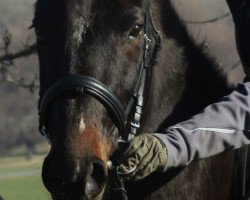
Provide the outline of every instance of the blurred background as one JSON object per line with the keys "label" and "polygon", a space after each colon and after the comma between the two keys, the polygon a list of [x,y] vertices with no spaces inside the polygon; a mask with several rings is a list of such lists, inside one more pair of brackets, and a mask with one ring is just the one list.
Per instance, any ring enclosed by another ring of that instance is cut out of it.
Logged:
{"label": "blurred background", "polygon": [[[42,162],[49,149],[47,141],[39,135],[38,128],[37,106],[39,82],[38,81],[38,63],[34,47],[35,39],[33,30],[29,28],[32,22],[35,0],[0,0],[0,195],[6,200],[45,200],[50,198],[42,183],[40,175]],[[188,29],[190,34],[198,45],[203,45],[207,53],[216,58],[216,60],[224,69],[230,83],[235,84],[241,81],[243,77],[241,66],[235,46],[233,23],[228,9],[225,0],[174,0],[173,2],[181,18]]]}
{"label": "blurred background", "polygon": [[49,147],[45,139],[41,137],[38,131],[37,102],[38,96],[38,62],[35,54],[33,45],[35,41],[33,30],[28,29],[31,25],[33,14],[35,0],[0,0],[0,194],[4,200],[45,200],[50,198],[41,181],[41,167],[43,159],[48,151]]}

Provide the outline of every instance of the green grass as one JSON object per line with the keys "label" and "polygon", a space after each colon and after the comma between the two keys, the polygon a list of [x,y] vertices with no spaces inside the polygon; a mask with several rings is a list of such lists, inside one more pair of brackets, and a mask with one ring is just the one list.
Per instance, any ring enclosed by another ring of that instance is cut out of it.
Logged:
{"label": "green grass", "polygon": [[30,160],[26,160],[24,157],[18,156],[13,156],[15,157],[0,158],[0,195],[6,200],[51,200],[50,196],[44,187],[40,176],[41,172],[41,168],[43,157],[41,156],[36,156]]}
{"label": "green grass", "polygon": [[48,200],[50,199],[49,195],[44,188],[40,177],[38,176],[29,176],[25,177],[16,177],[8,178],[0,180],[0,193],[4,200]]}

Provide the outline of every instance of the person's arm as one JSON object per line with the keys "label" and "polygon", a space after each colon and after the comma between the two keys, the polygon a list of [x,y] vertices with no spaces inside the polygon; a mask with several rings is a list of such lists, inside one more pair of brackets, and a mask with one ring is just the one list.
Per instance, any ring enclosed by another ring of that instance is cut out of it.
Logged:
{"label": "person's arm", "polygon": [[[143,134],[136,137],[132,140],[129,147],[124,155],[124,162],[120,165],[119,170],[126,178],[133,180],[139,180],[147,176],[154,171],[164,171],[171,167],[184,166],[193,161],[209,157],[221,153],[226,150],[239,148],[250,143],[249,139],[250,135],[250,82],[245,82],[237,87],[230,95],[223,98],[220,102],[210,105],[201,113],[186,121],[166,129],[164,133],[157,133],[153,136],[150,134]],[[245,81],[250,81],[250,0],[226,0],[231,11],[235,22],[237,47],[246,75]]]}
{"label": "person's arm", "polygon": [[223,152],[227,150],[239,148],[250,143],[250,82],[245,83],[237,85],[239,86],[230,95],[225,97],[218,102],[209,106],[199,114],[186,121],[167,128],[164,133],[146,134],[144,134],[137,136],[132,140],[128,149],[124,155],[125,159],[119,169],[121,173],[125,175],[126,178],[135,181],[143,178],[155,171],[165,171],[173,167],[185,166],[194,161],[210,157]]}
{"label": "person's arm", "polygon": [[239,148],[250,143],[250,81],[243,84],[239,84],[235,91],[228,96],[224,97],[220,102],[211,105],[199,114],[188,120],[166,129],[165,134],[153,134],[157,137],[164,143],[168,150],[168,160],[165,168],[187,165],[193,161],[209,157],[217,154],[229,149],[234,149]]}

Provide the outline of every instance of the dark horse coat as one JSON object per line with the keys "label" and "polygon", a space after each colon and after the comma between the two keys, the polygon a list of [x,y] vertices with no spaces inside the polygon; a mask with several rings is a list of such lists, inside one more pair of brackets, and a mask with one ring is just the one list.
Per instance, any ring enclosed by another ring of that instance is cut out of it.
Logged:
{"label": "dark horse coat", "polygon": [[[34,25],[38,39],[38,52],[40,64],[40,99],[45,93],[58,79],[71,74],[81,74],[95,78],[107,86],[126,106],[130,97],[133,93],[134,85],[138,76],[138,68],[142,55],[143,38],[140,30],[149,0],[37,0]],[[114,188],[110,187],[109,181],[112,185],[112,176],[107,184],[107,161],[117,147],[118,132],[109,135],[112,124],[104,107],[95,99],[87,95],[80,96],[72,94],[68,94],[54,99],[47,114],[47,129],[50,135],[51,149],[44,162],[42,175],[45,186],[51,193],[54,200],[64,200],[101,199],[105,192],[104,199],[120,199]],[[169,0],[151,0],[151,7],[156,27],[163,33],[163,45],[158,57],[158,63],[152,70],[151,78],[147,85],[146,106],[144,107],[141,132],[154,132],[161,131],[168,126],[187,119],[198,112],[203,108],[231,92],[226,79],[222,74],[220,68],[202,51],[202,47],[196,47],[189,37],[185,28],[181,23]],[[237,158],[235,152],[230,152],[213,158],[194,163],[184,169],[176,169],[163,174],[154,174],[140,182],[126,184],[129,199],[197,199],[231,199],[236,198],[236,184]]]}

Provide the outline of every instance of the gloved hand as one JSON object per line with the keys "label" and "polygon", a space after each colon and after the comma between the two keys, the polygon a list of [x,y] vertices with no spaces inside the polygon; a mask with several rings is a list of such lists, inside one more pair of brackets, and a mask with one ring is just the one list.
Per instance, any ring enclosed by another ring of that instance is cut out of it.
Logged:
{"label": "gloved hand", "polygon": [[123,163],[119,166],[118,171],[124,178],[126,180],[136,181],[145,178],[153,172],[157,171],[162,172],[167,163],[167,149],[163,143],[159,139],[154,136],[150,134],[143,134],[138,136],[137,136],[131,141],[129,146],[127,150],[125,151],[124,156]]}

